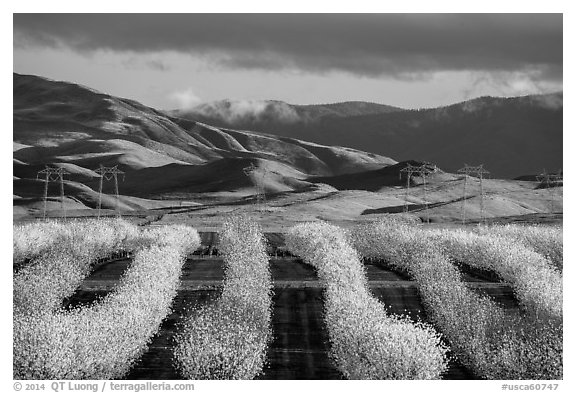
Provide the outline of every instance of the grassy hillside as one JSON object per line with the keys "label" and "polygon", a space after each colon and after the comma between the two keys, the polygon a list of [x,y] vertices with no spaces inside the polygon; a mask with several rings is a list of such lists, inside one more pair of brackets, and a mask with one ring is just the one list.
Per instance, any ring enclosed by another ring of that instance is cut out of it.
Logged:
{"label": "grassy hillside", "polygon": [[[107,95],[73,83],[55,81],[35,76],[14,74],[13,147],[14,196],[20,206],[32,204],[43,195],[43,182],[36,179],[37,174],[46,164],[67,169],[65,189],[75,205],[95,207],[94,190],[98,189],[98,179],[95,171],[100,165],[117,167],[125,173],[125,179],[120,184],[121,194],[138,198],[163,198],[176,195],[182,199],[201,193],[235,193],[241,195],[253,193],[258,183],[270,192],[283,192],[302,189],[312,185],[304,179],[310,176],[328,176],[362,172],[395,164],[390,158],[349,148],[322,145],[262,133],[221,128],[168,115],[134,101]],[[144,207],[150,204],[134,199],[124,207]],[[243,169],[253,164],[257,169],[252,176],[246,176]]]}

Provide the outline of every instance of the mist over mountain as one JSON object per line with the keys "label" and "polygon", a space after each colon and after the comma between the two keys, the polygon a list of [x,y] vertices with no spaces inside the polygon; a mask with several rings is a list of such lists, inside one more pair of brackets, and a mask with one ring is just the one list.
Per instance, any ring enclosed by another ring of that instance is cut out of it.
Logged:
{"label": "mist over mountain", "polygon": [[328,118],[336,118],[401,111],[404,109],[373,103],[356,101],[328,104],[306,105],[294,105],[275,100],[232,100],[227,99],[201,104],[189,110],[177,110],[168,112],[179,117],[192,117],[196,116],[205,119],[215,119],[219,124],[240,125],[242,129],[256,129],[263,132],[267,125],[275,125],[279,123],[292,124],[302,124],[315,123]]}
{"label": "mist over mountain", "polygon": [[233,101],[227,100],[204,104],[187,111],[170,112],[176,116],[202,121],[216,126],[240,129],[247,129],[329,145],[340,145],[389,156],[401,161],[412,159],[434,162],[448,171],[455,171],[465,164],[483,164],[496,177],[512,178],[531,173],[539,173],[545,168],[556,170],[562,166],[563,110],[563,92],[553,94],[506,98],[482,97],[443,107],[417,110],[406,110],[385,105],[359,102],[347,102],[323,105],[292,105],[277,101]]}

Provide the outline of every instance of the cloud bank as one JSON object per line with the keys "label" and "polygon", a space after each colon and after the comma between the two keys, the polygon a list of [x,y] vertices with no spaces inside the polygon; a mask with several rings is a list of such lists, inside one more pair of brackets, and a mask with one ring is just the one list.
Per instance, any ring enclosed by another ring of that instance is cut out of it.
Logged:
{"label": "cloud bank", "polygon": [[562,77],[562,61],[563,21],[560,14],[293,14],[14,14],[14,47],[62,47],[81,52],[91,52],[100,50],[137,53],[150,53],[171,51],[204,57],[221,66],[234,69],[285,70],[319,73],[338,71],[367,77],[384,76],[399,78],[420,78],[437,71],[514,72],[530,72],[531,79],[560,81]]}
{"label": "cloud bank", "polygon": [[250,121],[263,121],[267,119],[289,123],[293,123],[302,120],[294,108],[284,102],[272,101],[246,100],[230,100],[228,99],[202,104],[194,108],[192,112],[209,117],[218,117],[231,124],[241,121],[243,122]]}
{"label": "cloud bank", "polygon": [[202,102],[201,98],[197,96],[195,92],[191,88],[187,88],[189,89],[172,92],[168,97],[171,101],[175,103],[177,108],[183,110],[187,110],[192,108]]}

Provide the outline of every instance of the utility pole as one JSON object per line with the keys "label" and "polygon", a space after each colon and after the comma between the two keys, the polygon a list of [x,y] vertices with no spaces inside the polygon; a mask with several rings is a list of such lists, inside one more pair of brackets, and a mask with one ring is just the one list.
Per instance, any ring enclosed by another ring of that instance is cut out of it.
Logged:
{"label": "utility pole", "polygon": [[553,213],[553,192],[551,186],[553,187],[558,186],[559,182],[563,182],[563,175],[560,169],[558,174],[548,174],[545,169],[542,174],[536,176],[537,181],[539,181],[541,186],[545,185],[550,197],[550,203],[549,201],[550,209],[549,207],[550,213]]}
{"label": "utility pole", "polygon": [[118,175],[121,174],[124,181],[124,172],[119,170],[117,166],[109,167],[105,167],[100,164],[100,168],[94,171],[100,175],[99,184],[98,209],[98,219],[101,215],[101,205],[103,185],[103,180],[114,180],[115,202],[115,211],[120,218],[121,214],[119,208],[119,198],[118,179]]}
{"label": "utility pole", "polygon": [[459,173],[464,175],[464,185],[463,192],[462,205],[461,212],[462,224],[465,224],[466,220],[466,212],[465,208],[466,202],[466,190],[468,176],[476,175],[479,179],[481,220],[484,224],[485,222],[484,192],[483,185],[483,179],[484,175],[488,175],[490,172],[483,168],[483,164],[476,166],[470,166],[466,163],[465,166],[457,171]]}
{"label": "utility pole", "polygon": [[46,168],[39,171],[37,175],[37,179],[44,178],[42,179],[45,183],[43,197],[44,206],[43,207],[43,219],[46,219],[47,206],[48,190],[48,185],[50,181],[60,181],[60,190],[61,208],[63,212],[63,217],[66,218],[66,212],[64,200],[64,187],[63,176],[70,173],[63,168],[58,168],[50,167],[46,166]]}
{"label": "utility pole", "polygon": [[259,209],[263,203],[264,205],[266,201],[265,188],[264,182],[267,175],[267,170],[264,168],[259,168],[262,174],[258,178],[257,171],[258,167],[253,163],[249,166],[244,168],[243,171],[246,176],[250,178],[253,178],[256,184],[257,193],[256,194],[256,204]]}

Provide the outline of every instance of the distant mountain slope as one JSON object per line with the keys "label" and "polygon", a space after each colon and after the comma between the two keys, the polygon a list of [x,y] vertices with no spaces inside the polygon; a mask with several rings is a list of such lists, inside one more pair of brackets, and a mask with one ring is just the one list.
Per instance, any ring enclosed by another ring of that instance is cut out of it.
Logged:
{"label": "distant mountain slope", "polygon": [[[318,106],[318,114],[306,116],[299,113],[299,107],[286,104],[268,104],[263,111],[244,112],[252,115],[232,116],[233,110],[220,103],[210,105],[206,104],[186,113],[178,112],[179,116],[199,120],[220,126],[241,129],[245,128],[325,144],[346,146],[379,154],[391,155],[398,160],[421,160],[434,162],[448,171],[455,171],[466,163],[473,164],[483,163],[493,176],[511,178],[528,173],[535,173],[545,168],[555,170],[562,167],[563,111],[563,93],[509,98],[483,97],[444,107],[419,110],[407,110],[367,103],[344,103]],[[314,106],[304,106],[308,111]]]}

